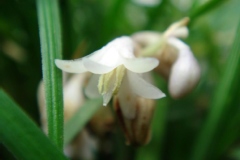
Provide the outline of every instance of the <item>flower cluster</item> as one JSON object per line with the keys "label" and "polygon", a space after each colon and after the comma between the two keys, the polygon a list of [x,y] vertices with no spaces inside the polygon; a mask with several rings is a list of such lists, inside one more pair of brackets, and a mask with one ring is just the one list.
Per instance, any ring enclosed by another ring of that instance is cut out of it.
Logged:
{"label": "flower cluster", "polygon": [[101,96],[103,97],[103,106],[108,105],[113,96],[114,98],[114,108],[119,118],[120,123],[124,131],[128,144],[133,144],[140,145],[148,143],[150,136],[150,128],[149,128],[155,105],[154,99],[159,99],[165,97],[165,94],[159,89],[152,84],[150,71],[154,70],[169,81],[169,92],[172,98],[179,98],[184,96],[192,90],[196,85],[200,76],[200,68],[188,45],[177,38],[183,38],[188,36],[188,30],[186,26],[189,20],[188,18],[184,18],[184,19],[171,25],[163,34],[155,32],[139,32],[134,34],[130,37],[124,36],[114,39],[102,48],[82,58],[74,60],[55,60],[56,66],[65,72],[74,73],[81,73],[90,72],[93,74],[85,89],[85,93],[89,98],[93,98]]}

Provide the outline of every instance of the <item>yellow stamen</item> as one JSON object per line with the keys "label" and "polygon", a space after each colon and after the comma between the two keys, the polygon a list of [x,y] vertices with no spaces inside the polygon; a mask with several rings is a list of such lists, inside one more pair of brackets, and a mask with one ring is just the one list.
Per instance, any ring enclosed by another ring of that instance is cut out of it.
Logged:
{"label": "yellow stamen", "polygon": [[101,95],[108,93],[110,90],[114,96],[115,95],[118,93],[118,92],[122,82],[122,80],[125,74],[125,70],[126,70],[124,66],[122,65],[116,68],[112,71],[108,73],[101,75],[99,79],[98,86],[99,93],[103,94]]}

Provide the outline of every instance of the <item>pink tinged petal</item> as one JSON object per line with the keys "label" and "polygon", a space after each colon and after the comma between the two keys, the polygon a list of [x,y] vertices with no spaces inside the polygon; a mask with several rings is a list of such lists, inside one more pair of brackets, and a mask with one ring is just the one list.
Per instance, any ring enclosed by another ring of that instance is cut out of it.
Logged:
{"label": "pink tinged petal", "polygon": [[123,116],[129,119],[134,119],[136,114],[136,104],[137,98],[135,94],[133,93],[132,92],[129,86],[129,83],[127,77],[125,76],[122,82],[122,83],[121,87],[117,96],[118,96],[121,110],[122,110],[122,114],[125,115]]}
{"label": "pink tinged petal", "polygon": [[83,60],[82,59],[72,60],[62,60],[56,59],[55,62],[56,66],[62,70],[66,72],[73,73],[82,73],[87,71],[87,70],[84,66],[83,64]]}
{"label": "pink tinged petal", "polygon": [[88,98],[97,98],[101,96],[98,91],[98,90],[97,86],[100,75],[97,75],[93,74],[90,79],[85,89],[85,93]]}
{"label": "pink tinged petal", "polygon": [[88,58],[83,58],[83,61],[82,59],[84,67],[89,71],[95,74],[103,74],[107,73],[111,71],[115,68],[118,66],[116,66],[110,67],[96,62]]}
{"label": "pink tinged petal", "polygon": [[160,90],[156,87],[146,81],[138,74],[128,71],[127,74],[131,89],[135,93],[139,96],[150,99],[159,99],[165,97],[165,94]]}
{"label": "pink tinged petal", "polygon": [[157,67],[159,65],[159,61],[155,58],[134,58],[132,59],[124,59],[124,66],[129,70],[136,73],[142,73],[150,71]]}

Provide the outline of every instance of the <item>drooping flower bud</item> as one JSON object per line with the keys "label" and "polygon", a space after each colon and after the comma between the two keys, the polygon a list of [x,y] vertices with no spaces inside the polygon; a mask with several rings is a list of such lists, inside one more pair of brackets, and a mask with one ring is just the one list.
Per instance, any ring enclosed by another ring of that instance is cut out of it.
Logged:
{"label": "drooping flower bud", "polygon": [[167,41],[177,49],[179,53],[178,57],[172,66],[169,79],[169,86],[168,86],[170,93],[173,98],[180,98],[192,91],[192,90],[197,84],[199,80],[200,76],[200,68],[197,61],[193,55],[190,49],[186,44],[179,40],[175,38],[172,38]]}
{"label": "drooping flower bud", "polygon": [[166,31],[162,34],[155,32],[141,32],[135,33],[132,37],[138,47],[136,51],[137,56],[154,56],[161,62],[155,70],[166,79],[168,80],[168,86],[171,97],[176,98],[180,98],[191,92],[198,82],[200,77],[200,68],[197,61],[189,47],[183,42],[176,38],[177,37],[185,38],[188,34],[188,30],[186,26],[190,18],[184,18],[184,19],[172,24]]}

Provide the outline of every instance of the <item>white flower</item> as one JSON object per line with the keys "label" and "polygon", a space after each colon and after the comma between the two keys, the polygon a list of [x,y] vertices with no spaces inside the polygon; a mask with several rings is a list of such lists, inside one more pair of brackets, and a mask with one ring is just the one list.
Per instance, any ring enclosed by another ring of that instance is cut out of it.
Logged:
{"label": "white flower", "polygon": [[159,59],[161,63],[156,69],[162,76],[168,80],[168,86],[171,97],[176,98],[180,98],[184,96],[191,91],[197,84],[199,80],[200,76],[200,68],[197,61],[188,45],[177,38],[184,38],[188,36],[188,30],[186,26],[190,18],[185,18],[174,23],[162,34],[155,32],[140,32],[132,35],[133,40],[139,45],[138,54],[140,56],[153,56]]}
{"label": "white flower", "polygon": [[[119,97],[127,97],[124,95],[128,95],[130,100],[134,94],[142,97],[152,99],[156,99],[161,98],[165,96],[158,88],[145,81],[141,76],[141,73],[149,72],[159,65],[159,61],[155,58],[136,58],[134,55],[134,46],[133,42],[130,37],[123,36],[112,41],[105,46],[101,49],[91,54],[80,59],[74,60],[55,60],[56,66],[66,72],[75,73],[81,73],[89,71],[95,74],[90,81],[86,89],[86,94],[92,97],[98,96],[97,87],[99,92],[103,97],[103,105],[106,106],[110,100],[113,95],[119,94]],[[120,98],[121,103],[125,103],[125,108],[123,112],[131,117],[135,117],[135,111],[130,111],[132,108],[130,103],[126,102],[126,98]]]}

